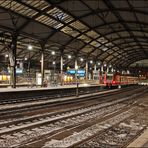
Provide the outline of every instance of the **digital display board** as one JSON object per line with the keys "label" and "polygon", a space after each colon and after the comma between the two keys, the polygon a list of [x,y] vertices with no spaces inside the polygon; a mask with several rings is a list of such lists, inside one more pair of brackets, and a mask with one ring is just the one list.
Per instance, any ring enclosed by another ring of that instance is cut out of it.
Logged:
{"label": "digital display board", "polygon": [[81,69],[78,69],[77,74],[85,74],[85,70]]}
{"label": "digital display board", "polygon": [[78,69],[77,71],[74,69],[69,69],[68,71],[67,69],[67,74],[75,75],[77,72],[77,76],[84,77],[85,75],[85,70],[83,69]]}
{"label": "digital display board", "polygon": [[[23,73],[23,69],[17,68],[16,70],[16,74],[22,74]],[[10,69],[9,68],[8,73],[10,73]]]}
{"label": "digital display board", "polygon": [[66,71],[68,72],[66,73],[71,74],[75,74],[77,72],[73,69],[70,69]]}
{"label": "digital display board", "polygon": [[84,74],[78,74],[78,76],[83,77],[86,75]]}

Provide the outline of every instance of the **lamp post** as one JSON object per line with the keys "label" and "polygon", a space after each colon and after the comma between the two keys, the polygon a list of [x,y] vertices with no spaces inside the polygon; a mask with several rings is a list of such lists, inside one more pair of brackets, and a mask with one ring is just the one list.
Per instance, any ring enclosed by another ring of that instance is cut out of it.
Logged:
{"label": "lamp post", "polygon": [[6,54],[5,57],[5,64],[4,64],[6,71],[8,66],[7,62],[7,58],[10,56]]}
{"label": "lamp post", "polygon": [[61,87],[63,84],[63,55],[61,53],[61,58],[60,67],[61,79]]}
{"label": "lamp post", "polygon": [[27,48],[29,52],[29,56],[28,65],[28,69],[29,75],[28,73],[29,80],[29,84],[31,81],[31,73],[30,69],[31,65],[31,57],[30,53],[33,49],[33,47],[30,43]]}
{"label": "lamp post", "polygon": [[29,79],[28,83],[32,82],[31,81],[31,79],[30,76],[31,78],[30,71],[30,67],[31,61],[30,56],[30,52],[29,50],[29,54],[28,67],[28,78],[29,76],[28,81]]}
{"label": "lamp post", "polygon": [[79,89],[78,76],[77,78],[78,74],[78,66],[75,67],[76,73],[75,72],[76,76],[76,97],[80,96],[79,95]]}
{"label": "lamp post", "polygon": [[53,73],[54,85],[55,87],[56,85],[55,73],[56,63],[54,60],[53,63],[52,62],[54,70]]}

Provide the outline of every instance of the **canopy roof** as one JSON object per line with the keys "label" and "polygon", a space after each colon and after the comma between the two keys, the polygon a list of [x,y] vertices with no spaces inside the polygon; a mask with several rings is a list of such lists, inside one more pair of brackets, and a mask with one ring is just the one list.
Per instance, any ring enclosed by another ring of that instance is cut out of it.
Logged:
{"label": "canopy roof", "polygon": [[[60,63],[60,54],[63,53],[66,59],[69,54],[79,59],[82,58],[95,61],[107,63],[118,66],[126,67],[135,62],[144,59],[148,59],[148,1],[144,0],[0,0],[0,54],[3,55],[7,54],[6,44],[10,43],[13,35],[17,35],[17,58],[24,58],[30,56],[28,55],[27,44],[33,44],[33,51],[30,52],[32,59],[40,61],[41,56],[39,51],[41,51],[41,45],[45,47],[45,61],[50,62],[54,60]],[[74,66],[74,60],[69,60],[68,63]],[[51,56],[51,51],[56,51],[56,56]]]}

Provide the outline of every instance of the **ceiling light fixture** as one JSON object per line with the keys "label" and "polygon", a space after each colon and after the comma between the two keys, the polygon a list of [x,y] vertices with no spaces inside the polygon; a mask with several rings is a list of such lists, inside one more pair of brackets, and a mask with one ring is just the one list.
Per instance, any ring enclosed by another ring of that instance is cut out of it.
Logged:
{"label": "ceiling light fixture", "polygon": [[28,50],[32,50],[33,48],[33,46],[32,45],[28,45]]}
{"label": "ceiling light fixture", "polygon": [[55,55],[55,51],[52,51],[51,54],[54,55]]}
{"label": "ceiling light fixture", "polygon": [[71,59],[71,55],[68,55],[68,58]]}
{"label": "ceiling light fixture", "polygon": [[90,63],[92,64],[93,62],[91,59]]}

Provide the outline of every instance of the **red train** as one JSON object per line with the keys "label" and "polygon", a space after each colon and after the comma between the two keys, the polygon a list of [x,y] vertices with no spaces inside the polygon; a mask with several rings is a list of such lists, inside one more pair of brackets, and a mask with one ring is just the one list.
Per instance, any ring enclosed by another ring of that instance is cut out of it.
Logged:
{"label": "red train", "polygon": [[137,84],[139,82],[139,78],[134,76],[129,75],[125,75],[124,73],[124,75],[119,73],[114,73],[116,74],[103,74],[102,77],[102,83],[107,84],[105,85],[109,87],[114,86],[122,85]]}

